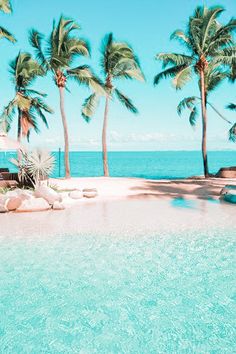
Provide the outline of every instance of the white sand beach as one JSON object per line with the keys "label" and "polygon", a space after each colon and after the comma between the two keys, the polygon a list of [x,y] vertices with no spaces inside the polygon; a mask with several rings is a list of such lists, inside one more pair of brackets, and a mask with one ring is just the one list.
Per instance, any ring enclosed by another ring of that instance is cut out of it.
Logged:
{"label": "white sand beach", "polygon": [[[207,199],[209,198],[218,199],[220,195],[220,192],[226,184],[236,185],[236,179],[222,179],[218,178],[204,179],[192,179],[170,180],[151,180],[138,178],[92,177],[87,177],[85,178],[57,179],[50,179],[49,183],[51,186],[55,186],[60,190],[65,190],[91,188],[96,188],[98,191],[98,196],[93,200],[95,201],[109,199],[138,198],[149,198],[168,199],[172,198],[201,199]],[[85,199],[84,197],[83,201],[92,201],[89,199]]]}

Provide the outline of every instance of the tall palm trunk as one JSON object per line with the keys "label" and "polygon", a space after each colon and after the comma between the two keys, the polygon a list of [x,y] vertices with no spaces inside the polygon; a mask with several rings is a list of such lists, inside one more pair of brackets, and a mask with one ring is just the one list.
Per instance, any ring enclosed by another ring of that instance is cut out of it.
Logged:
{"label": "tall palm trunk", "polygon": [[105,177],[109,177],[108,159],[107,152],[107,124],[108,120],[109,102],[109,96],[107,93],[106,98],[105,108],[103,125],[102,136],[102,140],[103,158],[103,165],[104,175]]}
{"label": "tall palm trunk", "polygon": [[205,82],[204,74],[204,70],[202,67],[200,70],[200,85],[201,101],[202,121],[202,156],[203,160],[204,174],[205,178],[209,177],[208,161],[207,156],[207,118],[206,101]]}
{"label": "tall palm trunk", "polygon": [[[17,139],[19,143],[21,142],[22,134],[22,112],[19,107],[18,110],[18,115],[17,132]],[[21,150],[17,150],[18,161],[20,162],[22,158],[22,154]]]}
{"label": "tall palm trunk", "polygon": [[69,144],[68,129],[66,116],[64,106],[64,87],[60,86],[59,85],[60,103],[60,108],[62,121],[63,125],[64,135],[64,145],[65,143],[64,152],[64,156],[65,172],[65,176],[66,178],[70,178],[70,171],[69,152]]}
{"label": "tall palm trunk", "polygon": [[20,143],[21,141],[21,121],[22,113],[20,109],[18,107],[18,117],[17,132],[17,139]]}

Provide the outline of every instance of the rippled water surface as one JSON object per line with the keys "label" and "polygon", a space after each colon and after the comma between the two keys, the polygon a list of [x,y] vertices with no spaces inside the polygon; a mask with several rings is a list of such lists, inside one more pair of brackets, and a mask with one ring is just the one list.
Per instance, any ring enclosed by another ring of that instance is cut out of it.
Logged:
{"label": "rippled water surface", "polygon": [[[236,249],[235,207],[215,204],[192,202],[189,208],[180,204],[130,201],[83,206],[74,211],[32,214],[33,227],[29,226],[29,214],[0,216],[0,353],[172,353],[232,353],[236,352],[235,337],[236,288],[235,255]],[[45,234],[46,221],[53,232]],[[68,226],[67,231],[62,228],[66,222]],[[6,230],[1,227],[5,222]],[[54,228],[59,222],[59,229]]]}

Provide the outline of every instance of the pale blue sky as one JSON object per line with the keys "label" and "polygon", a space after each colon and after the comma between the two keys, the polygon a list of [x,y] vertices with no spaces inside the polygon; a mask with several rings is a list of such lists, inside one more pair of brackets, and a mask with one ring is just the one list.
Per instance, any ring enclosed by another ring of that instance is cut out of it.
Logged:
{"label": "pale blue sky", "polygon": [[[198,150],[200,146],[201,127],[200,119],[195,131],[189,126],[187,115],[179,118],[176,112],[176,106],[184,96],[197,94],[197,85],[193,83],[186,86],[183,91],[177,92],[171,87],[170,81],[164,81],[155,89],[152,84],[154,75],[162,68],[154,59],[156,53],[164,51],[181,50],[178,44],[169,40],[170,34],[177,28],[184,28],[187,19],[197,5],[204,3],[209,6],[219,4],[223,5],[226,10],[222,17],[222,21],[228,21],[236,12],[236,0],[209,1],[183,0],[168,0],[164,1],[152,0],[89,0],[85,1],[75,0],[43,0],[39,1],[25,0],[12,0],[14,11],[12,16],[0,15],[1,24],[13,32],[19,40],[15,46],[5,41],[1,41],[0,46],[1,59],[0,74],[0,106],[1,110],[14,93],[12,84],[9,80],[8,65],[9,61],[15,57],[19,50],[32,51],[28,43],[27,36],[28,31],[32,26],[46,34],[50,31],[53,19],[58,19],[61,13],[74,18],[82,26],[81,35],[89,40],[92,48],[92,59],[81,58],[78,64],[89,63],[100,76],[99,60],[100,56],[99,50],[101,41],[105,34],[112,31],[118,40],[127,40],[135,50],[139,58],[147,80],[145,84],[137,82],[117,82],[117,86],[130,96],[138,107],[140,114],[136,116],[128,112],[117,102],[112,103],[109,120],[109,150]],[[71,144],[71,150],[101,150],[101,131],[104,105],[102,101],[94,119],[88,124],[81,118],[81,105],[84,99],[89,94],[88,90],[71,82],[70,87],[71,93],[66,93],[66,106]],[[50,77],[38,80],[34,87],[48,93],[48,101],[55,111],[54,115],[48,117],[50,130],[45,129],[41,124],[41,133],[38,137],[33,133],[31,137],[31,144],[55,149],[63,145],[63,137],[59,107],[59,102],[57,89]],[[214,112],[209,111],[209,124],[208,145],[209,149],[236,149],[236,144],[228,143],[227,138],[228,126],[217,117]],[[225,83],[212,95],[211,101],[232,121],[236,121],[236,114],[228,111],[224,108],[227,103],[236,101],[236,86]],[[10,134],[15,135],[15,126]]]}

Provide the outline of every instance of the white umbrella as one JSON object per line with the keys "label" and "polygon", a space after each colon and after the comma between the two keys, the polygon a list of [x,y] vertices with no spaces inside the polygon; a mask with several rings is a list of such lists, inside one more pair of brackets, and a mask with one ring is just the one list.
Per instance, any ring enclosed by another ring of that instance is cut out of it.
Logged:
{"label": "white umbrella", "polygon": [[23,150],[23,146],[17,141],[8,137],[7,134],[3,133],[0,133],[0,150],[4,151],[15,150]]}

